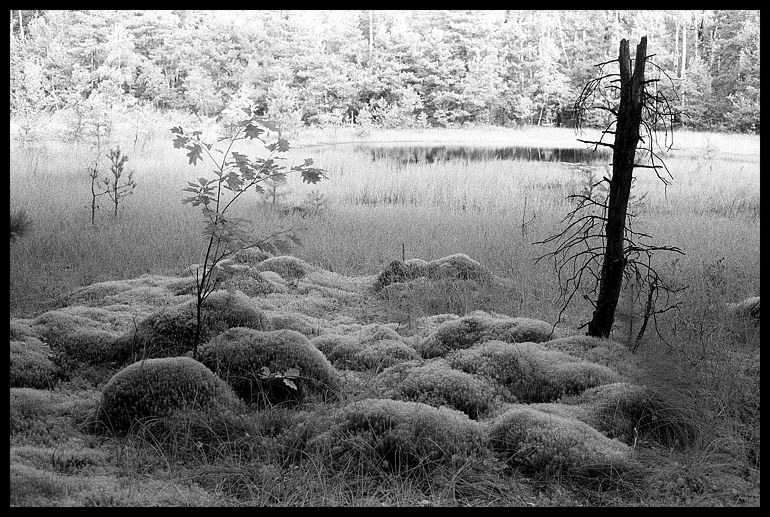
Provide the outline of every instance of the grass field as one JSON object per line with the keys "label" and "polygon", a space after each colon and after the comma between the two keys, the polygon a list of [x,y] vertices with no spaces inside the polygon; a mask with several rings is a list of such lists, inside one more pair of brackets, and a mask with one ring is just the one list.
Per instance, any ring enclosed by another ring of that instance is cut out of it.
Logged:
{"label": "grass field", "polygon": [[[433,260],[464,252],[515,288],[487,291],[483,296],[416,291],[409,300],[386,300],[377,317],[400,323],[448,311],[462,316],[478,309],[554,323],[559,316],[562,301],[552,264],[533,260],[551,250],[535,243],[555,233],[570,206],[564,198],[586,186],[587,175],[562,163],[489,160],[478,162],[397,165],[342,148],[317,145],[347,142],[400,142],[579,147],[572,130],[556,128],[378,131],[363,134],[346,128],[335,130],[310,130],[291,136],[290,165],[311,156],[329,178],[311,187],[292,177],[282,189],[284,206],[301,205],[310,197],[323,200],[322,210],[310,217],[281,217],[255,194],[243,199],[237,214],[249,218],[258,232],[267,233],[289,224],[303,227],[303,245],[290,252],[312,266],[350,278],[379,274],[395,258]],[[689,288],[677,296],[682,308],[659,317],[659,330],[665,341],[649,328],[638,355],[646,384],[658,388],[682,408],[699,408],[714,419],[698,419],[699,440],[685,451],[646,450],[644,484],[625,483],[620,491],[584,490],[549,478],[549,492],[537,496],[530,485],[518,487],[539,505],[589,503],[594,504],[759,505],[759,328],[728,316],[724,304],[760,295],[760,181],[759,136],[675,133],[675,148],[664,155],[674,181],[666,188],[649,170],[638,172],[634,192],[639,199],[637,228],[653,235],[656,243],[674,245],[684,250],[685,256],[659,255],[657,267],[668,280]],[[10,246],[10,317],[28,319],[66,305],[68,292],[96,282],[137,278],[142,274],[176,275],[203,258],[200,211],[181,203],[185,182],[210,174],[207,167],[188,165],[183,152],[173,149],[169,128],[177,123],[153,119],[115,134],[139,185],[113,221],[106,199],[91,225],[88,166],[94,157],[87,148],[39,136],[30,143],[11,137],[10,210],[24,208],[34,222],[32,232]],[[462,504],[463,499],[485,504],[515,504],[502,496],[505,478],[468,466],[442,471],[452,482],[424,485],[393,475],[377,486],[353,470],[332,472],[320,467],[314,474],[292,472],[290,465],[275,465],[273,471],[211,475],[220,480],[283,478],[283,484],[260,499],[262,504],[443,504]],[[121,442],[128,452],[120,468],[126,470],[124,483],[138,482],[135,498],[123,494],[114,504],[232,504],[222,490],[184,488],[184,495],[150,495],[155,490],[138,469],[146,454],[159,461],[151,446],[137,438],[138,442]],[[628,300],[622,299],[614,338],[622,344],[639,327],[639,317]],[[562,327],[575,331],[590,315],[590,306],[580,299],[561,316]],[[68,499],[62,484],[50,489],[52,502],[83,504],[82,499]],[[11,449],[19,457],[47,454],[29,444]],[[45,488],[28,500],[19,495],[11,504],[43,503]],[[29,460],[12,469],[12,475],[24,480]],[[312,486],[305,500],[291,493],[304,483]],[[464,483],[470,500],[452,494]],[[106,494],[88,496],[104,504]],[[151,483],[165,483],[156,473]],[[177,475],[171,485],[184,486]],[[170,458],[165,448],[160,460]]]}

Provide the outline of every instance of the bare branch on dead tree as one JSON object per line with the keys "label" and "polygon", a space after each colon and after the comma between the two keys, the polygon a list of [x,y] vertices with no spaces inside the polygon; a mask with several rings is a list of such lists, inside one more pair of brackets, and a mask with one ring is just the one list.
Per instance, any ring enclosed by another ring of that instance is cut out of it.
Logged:
{"label": "bare branch on dead tree", "polygon": [[[562,221],[563,230],[535,244],[557,245],[552,251],[539,257],[535,260],[552,259],[564,300],[555,327],[578,292],[595,308],[594,319],[589,323],[589,335],[608,335],[606,315],[600,324],[598,301],[603,299],[601,310],[605,313],[611,307],[609,322],[611,327],[620,284],[609,287],[607,272],[613,268],[622,267],[622,275],[628,282],[632,277],[639,287],[637,297],[644,310],[643,324],[634,344],[629,345],[635,352],[651,318],[657,331],[657,315],[679,307],[677,303],[671,303],[670,297],[685,288],[671,285],[665,281],[653,265],[653,255],[658,252],[683,254],[682,250],[674,246],[653,245],[649,234],[633,230],[632,224],[635,214],[627,210],[632,197],[629,193],[634,179],[631,172],[635,168],[652,169],[666,188],[674,178],[660,155],[673,147],[673,137],[669,138],[676,114],[668,100],[660,91],[649,95],[644,85],[658,83],[659,77],[644,79],[644,66],[652,56],[646,56],[646,37],[637,48],[637,61],[632,70],[627,41],[621,41],[620,57],[597,65],[599,74],[587,82],[574,104],[576,131],[581,134],[584,127],[590,125],[596,112],[607,112],[611,117],[596,140],[578,139],[598,150],[599,146],[613,149],[612,178],[603,177],[599,182],[590,181],[583,193],[567,196],[577,204]],[[620,73],[607,73],[605,67],[618,62]],[[613,233],[614,253],[608,248],[610,229]],[[650,62],[652,69],[671,80],[663,70]],[[626,192],[612,202],[612,195],[618,195],[618,188]],[[609,134],[616,138],[612,143],[603,140]],[[663,146],[657,139],[663,129]],[[608,270],[608,259],[616,262]],[[606,299],[609,289],[614,299]],[[590,280],[594,281],[588,288],[584,284]],[[643,159],[635,161],[635,155]]]}

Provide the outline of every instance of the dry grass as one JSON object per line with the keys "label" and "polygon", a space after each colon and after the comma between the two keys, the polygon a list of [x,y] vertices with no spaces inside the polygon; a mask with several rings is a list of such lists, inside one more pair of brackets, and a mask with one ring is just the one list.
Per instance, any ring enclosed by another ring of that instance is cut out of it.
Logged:
{"label": "dry grass", "polygon": [[[254,464],[232,446],[250,441],[216,441],[222,456],[197,463],[190,469],[169,467],[177,457],[163,445],[169,434],[115,444],[114,458],[63,461],[77,471],[53,474],[24,455],[50,458],[46,444],[12,443],[12,504],[41,504],[55,499],[64,504],[181,504],[348,505],[572,504],[586,501],[599,504],[759,505],[758,494],[741,487],[759,480],[759,328],[750,320],[731,317],[723,306],[760,294],[759,144],[755,136],[684,133],[675,136],[678,148],[665,157],[675,180],[666,190],[649,171],[640,171],[634,192],[646,195],[636,228],[652,233],[658,243],[680,246],[687,256],[657,258],[664,276],[690,288],[679,297],[683,307],[658,319],[662,339],[649,327],[638,357],[645,385],[667,395],[667,402],[688,412],[697,409],[698,440],[687,451],[648,451],[638,458],[650,472],[645,486],[629,485],[615,493],[569,491],[566,484],[542,486],[501,474],[504,466],[470,458],[434,471],[432,478],[385,475],[374,481],[353,464],[335,472],[324,464],[324,455],[303,458],[302,462],[279,462],[291,444],[274,442],[267,423],[254,435],[264,439]],[[563,197],[583,187],[587,178],[562,164],[497,161],[397,166],[339,148],[304,148],[291,152],[291,165],[308,155],[329,172],[329,180],[312,187],[289,181],[287,203],[299,204],[312,189],[324,195],[328,207],[316,217],[282,219],[250,194],[239,209],[261,234],[289,223],[305,226],[304,245],[291,253],[313,266],[350,276],[377,275],[393,260],[420,258],[428,261],[463,252],[516,286],[516,293],[458,293],[450,306],[461,313],[480,309],[556,322],[561,301],[551,265],[533,260],[546,251],[530,244],[552,235],[569,207]],[[29,318],[63,305],[65,292],[94,282],[135,278],[143,273],[176,274],[201,260],[201,213],[181,204],[183,183],[208,172],[188,166],[184,153],[173,149],[168,127],[189,121],[164,121],[149,116],[118,135],[139,186],[123,205],[118,220],[113,222],[106,203],[91,226],[89,180],[86,169],[93,157],[88,150],[40,138],[28,146],[11,139],[10,176],[11,210],[24,209],[34,224],[32,233],[10,244],[10,315]],[[574,145],[574,133],[555,129],[515,130],[385,131],[362,136],[342,129],[298,134],[293,143],[372,141],[458,142],[479,144]],[[409,321],[436,312],[439,293],[415,290]],[[581,301],[567,312],[561,322],[573,328],[586,321],[592,307]],[[70,455],[88,457],[92,448],[72,441]],[[629,310],[623,317],[638,326],[639,316]],[[89,439],[70,426],[67,431],[81,441]],[[627,329],[619,327],[616,338],[622,342]],[[291,428],[287,420],[276,428]]]}

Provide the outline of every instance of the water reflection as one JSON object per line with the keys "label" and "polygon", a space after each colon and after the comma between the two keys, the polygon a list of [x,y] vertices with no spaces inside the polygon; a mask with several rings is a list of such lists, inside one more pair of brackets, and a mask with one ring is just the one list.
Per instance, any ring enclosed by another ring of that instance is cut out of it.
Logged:
{"label": "water reflection", "polygon": [[605,150],[577,149],[532,147],[520,146],[490,147],[480,147],[453,145],[429,146],[375,146],[358,144],[353,147],[356,152],[370,154],[372,161],[389,160],[401,164],[418,163],[433,163],[449,161],[480,161],[503,160],[536,161],[580,163],[607,162],[610,156]]}

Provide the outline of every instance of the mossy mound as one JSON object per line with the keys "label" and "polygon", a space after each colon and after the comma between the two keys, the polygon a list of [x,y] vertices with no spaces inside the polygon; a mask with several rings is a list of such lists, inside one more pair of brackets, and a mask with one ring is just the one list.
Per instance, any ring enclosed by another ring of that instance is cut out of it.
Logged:
{"label": "mossy mound", "polygon": [[167,304],[171,300],[182,302],[179,298],[191,295],[195,292],[195,281],[186,271],[183,277],[166,276],[146,274],[134,279],[99,282],[78,288],[67,295],[67,304],[71,306],[80,305],[80,306],[99,307],[114,305],[129,305],[140,312],[144,312],[149,308]]}
{"label": "mossy mound", "polygon": [[614,369],[623,375],[630,376],[637,372],[637,359],[627,346],[611,339],[606,339],[582,335],[574,335],[553,339],[543,344],[550,349],[558,350],[588,361],[610,367]]}
{"label": "mossy mound", "polygon": [[418,466],[428,471],[435,466],[451,462],[453,455],[471,455],[483,449],[483,433],[480,425],[461,412],[445,407],[437,408],[416,402],[371,398],[350,403],[335,414],[329,429],[310,440],[308,445],[328,452],[334,460],[347,464],[351,461],[361,461],[364,467],[369,466],[376,470],[386,469],[398,471]]}
{"label": "mossy mound", "polygon": [[121,347],[117,344],[119,333],[109,329],[124,328],[125,324],[120,314],[100,308],[90,307],[70,307],[58,310],[46,312],[32,320],[43,340],[51,349],[51,360],[57,368],[59,376],[64,379],[77,376],[96,384],[107,380],[126,359]]}
{"label": "mossy mound", "polygon": [[52,352],[49,346],[32,337],[26,337],[24,341],[10,341],[10,363],[9,367],[10,379],[10,387],[24,387],[44,389],[52,387],[56,381],[57,368],[51,360]]}
{"label": "mossy mound", "polygon": [[494,276],[482,265],[465,254],[459,253],[441,258],[428,262],[426,269],[426,276],[432,279],[447,279],[470,280],[478,282],[487,282]]}
{"label": "mossy mound", "polygon": [[423,403],[436,407],[447,406],[463,412],[474,420],[490,414],[496,403],[496,388],[481,377],[451,368],[444,359],[434,359],[421,364],[414,361],[391,367],[383,371],[375,378],[374,383],[381,391],[381,397]]}
{"label": "mossy mound", "polygon": [[313,318],[301,313],[292,311],[274,311],[266,310],[265,313],[268,317],[270,322],[270,329],[275,330],[285,329],[297,331],[310,338],[317,336],[322,333],[321,323],[318,318]]}
{"label": "mossy mound", "polygon": [[298,258],[291,256],[277,256],[264,259],[253,267],[259,271],[271,271],[277,273],[286,280],[295,280],[304,277],[314,268],[304,261]]}
{"label": "mossy mound", "polygon": [[635,440],[648,440],[669,447],[682,447],[691,445],[697,437],[698,433],[695,423],[697,419],[694,413],[695,409],[678,406],[668,400],[660,392],[648,387],[621,382],[603,385],[588,390],[578,399],[587,410],[591,424],[611,437],[616,438],[628,444],[633,444]]}
{"label": "mossy mound", "polygon": [[22,444],[49,445],[59,444],[71,437],[82,437],[82,431],[92,419],[100,398],[100,393],[95,390],[81,390],[74,392],[63,390],[52,391],[27,388],[10,388],[10,437],[11,445]]}
{"label": "mossy mound", "polygon": [[404,261],[396,260],[391,262],[377,277],[374,283],[374,287],[375,291],[380,291],[384,288],[394,283],[402,283],[422,277],[426,275],[426,270],[427,262],[419,259],[414,259],[409,261]]}
{"label": "mossy mound", "polygon": [[227,384],[201,363],[188,357],[149,359],[136,362],[119,371],[107,382],[102,391],[102,400],[98,413],[99,422],[107,427],[117,432],[124,432],[147,419],[162,418],[177,410],[194,409],[207,409],[213,407],[232,407],[237,405],[237,398]]}
{"label": "mossy mound", "polygon": [[316,337],[311,340],[312,344],[322,352],[335,367],[360,371],[371,370],[379,371],[399,363],[419,358],[414,348],[403,342],[401,336],[394,330],[388,326],[376,324],[370,324],[353,331],[343,334],[331,333]]}
{"label": "mossy mound", "polygon": [[563,396],[580,393],[589,388],[619,381],[619,375],[608,367],[585,361],[561,352],[549,349],[538,343],[509,343],[498,341],[488,341],[468,349],[456,351],[446,357],[448,364],[452,367],[466,372],[485,376],[507,388],[519,402],[547,402],[556,400]]}
{"label": "mossy mound", "polygon": [[374,289],[379,292],[391,284],[408,282],[423,277],[433,280],[469,280],[481,283],[491,281],[495,277],[482,265],[465,254],[458,253],[428,262],[420,259],[413,259],[405,261],[396,260],[391,262],[376,278],[374,284]]}
{"label": "mossy mound", "polygon": [[[245,400],[259,405],[301,400],[309,395],[325,398],[333,393],[340,385],[339,375],[323,354],[302,334],[289,330],[259,331],[246,328],[233,328],[223,332],[201,347],[200,358],[203,363],[233,387],[236,393]],[[297,370],[297,375],[287,375],[292,370]],[[283,382],[285,376],[291,383]]]}
{"label": "mossy mound", "polygon": [[523,468],[528,471],[588,478],[615,476],[633,468],[629,447],[619,441],[608,438],[592,427],[578,420],[540,411],[526,406],[519,406],[508,410],[489,425],[488,431],[489,447],[503,456],[509,464]]}
{"label": "mossy mound", "polygon": [[415,359],[419,357],[414,349],[400,340],[387,339],[371,342],[363,341],[353,335],[344,335],[326,334],[312,339],[311,343],[319,349],[336,368],[360,371],[372,370],[379,371],[402,362]]}
{"label": "mossy mound", "polygon": [[[120,337],[116,343],[124,358],[135,357],[170,357],[184,354],[193,348],[197,321],[195,301],[190,301],[159,310],[139,322],[135,330],[131,330]],[[261,309],[255,306],[246,295],[238,291],[231,293],[219,290],[211,293],[202,305],[202,324],[200,342],[203,343],[225,330],[234,327],[245,327],[260,330],[269,328],[269,321]]]}
{"label": "mossy mound", "polygon": [[546,322],[529,318],[497,316],[481,311],[476,311],[457,320],[446,321],[417,345],[417,351],[425,358],[445,356],[449,351],[465,349],[477,343],[493,340],[505,341],[510,343],[527,342],[542,342],[552,338],[553,326]]}

